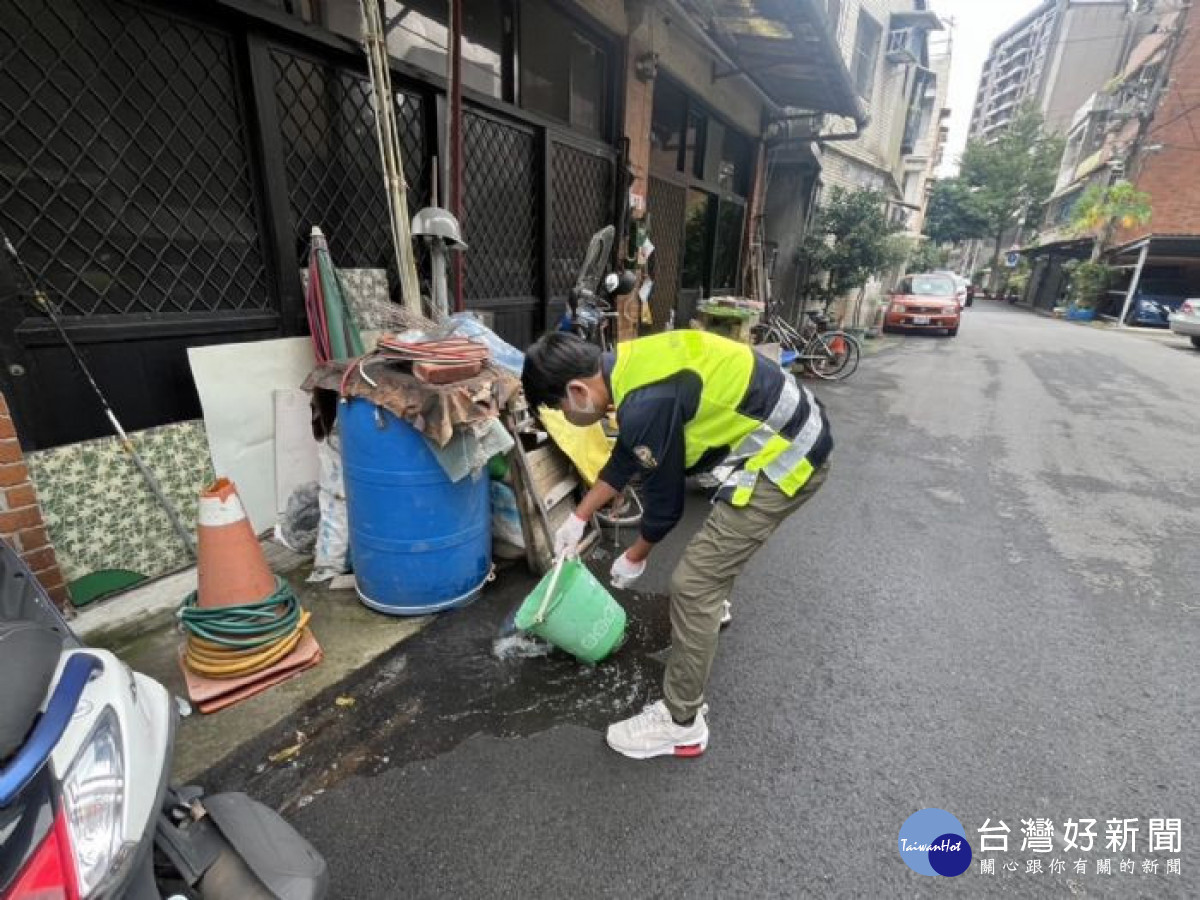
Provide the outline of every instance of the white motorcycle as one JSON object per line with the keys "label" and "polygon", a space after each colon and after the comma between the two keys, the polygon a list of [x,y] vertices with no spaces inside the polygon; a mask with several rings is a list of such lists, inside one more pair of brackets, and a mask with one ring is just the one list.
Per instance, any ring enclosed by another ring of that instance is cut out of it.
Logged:
{"label": "white motorcycle", "polygon": [[92,900],[96,898],[276,898],[315,900],[325,895],[329,881],[325,862],[313,847],[274,811],[241,793],[206,796],[195,787],[173,788],[168,784],[176,717],[176,703],[161,684],[129,668],[111,653],[82,645],[16,554],[0,541],[0,681],[5,695],[0,704],[0,896],[6,900]]}

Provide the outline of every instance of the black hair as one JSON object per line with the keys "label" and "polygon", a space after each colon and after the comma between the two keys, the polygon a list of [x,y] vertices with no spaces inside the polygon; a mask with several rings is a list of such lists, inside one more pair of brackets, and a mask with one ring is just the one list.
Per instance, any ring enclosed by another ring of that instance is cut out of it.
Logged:
{"label": "black hair", "polygon": [[556,406],[566,395],[567,384],[572,380],[591,377],[599,373],[601,368],[601,349],[575,335],[562,332],[554,332],[543,336],[526,351],[522,377],[522,383],[527,401],[534,411],[541,405]]}

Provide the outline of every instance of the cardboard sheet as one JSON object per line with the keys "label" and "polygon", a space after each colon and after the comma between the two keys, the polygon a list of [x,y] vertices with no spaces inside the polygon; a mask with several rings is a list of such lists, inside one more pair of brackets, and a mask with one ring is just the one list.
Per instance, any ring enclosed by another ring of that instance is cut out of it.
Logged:
{"label": "cardboard sheet", "polygon": [[315,366],[311,341],[306,337],[188,348],[189,361],[201,403],[209,446],[216,475],[231,478],[237,485],[240,496],[256,533],[264,532],[276,522],[275,390],[298,389]]}
{"label": "cardboard sheet", "polygon": [[301,486],[319,480],[318,444],[312,434],[311,394],[297,387],[292,389],[279,389],[274,392],[275,436],[275,494],[277,515],[282,515],[293,492]]}

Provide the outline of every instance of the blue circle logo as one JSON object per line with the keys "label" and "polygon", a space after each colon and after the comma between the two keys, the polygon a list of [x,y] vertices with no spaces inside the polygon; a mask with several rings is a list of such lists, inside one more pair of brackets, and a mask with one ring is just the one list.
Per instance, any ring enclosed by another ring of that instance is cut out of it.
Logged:
{"label": "blue circle logo", "polygon": [[963,826],[956,817],[942,809],[928,808],[916,812],[905,821],[900,830],[898,844],[901,856],[910,869],[922,875],[953,877],[960,875],[969,868],[972,860],[972,851]]}

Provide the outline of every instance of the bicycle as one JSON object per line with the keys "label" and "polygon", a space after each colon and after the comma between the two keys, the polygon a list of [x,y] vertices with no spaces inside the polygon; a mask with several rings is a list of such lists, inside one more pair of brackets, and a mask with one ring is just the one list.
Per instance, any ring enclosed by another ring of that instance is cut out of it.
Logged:
{"label": "bicycle", "polygon": [[754,294],[764,301],[764,318],[751,332],[754,344],[778,342],[784,350],[797,355],[786,364],[789,368],[798,363],[814,376],[829,381],[846,380],[857,370],[861,355],[861,348],[856,338],[843,331],[829,331],[829,319],[823,312],[809,311],[803,325],[798,329],[781,316],[776,314],[772,294],[774,255],[768,265],[764,239],[764,220],[760,215],[755,239],[751,247],[752,256],[751,271]]}
{"label": "bicycle", "polygon": [[829,329],[829,319],[823,312],[806,311],[806,319],[799,329],[786,320],[769,312],[764,320],[751,332],[756,343],[779,343],[783,349],[797,354],[791,364],[800,364],[813,375],[824,380],[837,381],[848,379],[857,370],[861,356],[861,348],[858,340],[847,332]]}

